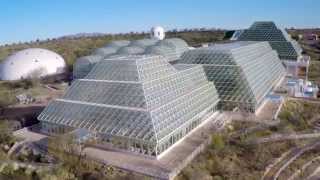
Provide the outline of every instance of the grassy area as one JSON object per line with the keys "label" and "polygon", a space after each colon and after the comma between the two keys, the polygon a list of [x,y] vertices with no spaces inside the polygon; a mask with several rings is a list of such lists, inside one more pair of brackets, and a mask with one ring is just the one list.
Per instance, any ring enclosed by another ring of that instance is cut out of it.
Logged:
{"label": "grassy area", "polygon": [[279,130],[283,130],[296,131],[296,132],[301,131],[308,131],[306,132],[312,131],[314,122],[318,118],[316,117],[320,118],[320,104],[317,104],[299,101],[287,101],[284,105],[282,110],[279,115],[281,122],[279,126]]}
{"label": "grassy area", "polygon": [[32,96],[46,95],[48,94],[48,90],[41,86],[40,85],[39,83],[34,83],[29,80],[21,80],[23,81],[8,82],[0,81],[0,107],[5,107],[17,103],[16,96],[17,95],[24,93],[24,94],[28,94]]}
{"label": "grassy area", "polygon": [[311,61],[311,63],[309,69],[308,79],[315,82],[320,85],[320,61]]}
{"label": "grassy area", "polygon": [[15,93],[14,89],[16,88],[11,86],[13,85],[6,83],[0,81],[0,108],[3,107],[14,104],[15,103],[16,103]]}
{"label": "grassy area", "polygon": [[[16,97],[18,95],[22,94],[26,94],[31,96],[35,98],[48,97],[50,97],[56,93],[58,92],[53,92],[44,86],[44,84],[37,80],[38,81],[32,80],[22,80],[20,81],[11,81],[13,82],[5,81],[0,81],[0,108],[4,107],[18,103]],[[68,85],[59,83],[60,84],[49,84],[57,88],[57,90],[64,91]]]}
{"label": "grassy area", "polygon": [[249,145],[243,144],[240,139],[229,139],[227,134],[225,134],[222,139],[224,146],[221,146],[222,142],[218,142],[219,146],[216,145],[217,140],[215,140],[209,148],[205,152],[200,155],[188,166],[184,169],[176,179],[177,180],[206,179],[214,179],[218,180],[222,179],[241,180],[251,180],[260,179],[265,170],[266,167],[271,163],[273,159],[281,156],[281,154],[294,147],[299,146],[299,143],[293,142],[292,141],[284,142],[269,143],[258,145]]}

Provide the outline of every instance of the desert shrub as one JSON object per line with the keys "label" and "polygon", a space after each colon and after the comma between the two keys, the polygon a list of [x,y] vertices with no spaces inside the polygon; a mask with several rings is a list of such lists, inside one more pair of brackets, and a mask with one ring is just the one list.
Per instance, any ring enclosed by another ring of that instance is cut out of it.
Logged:
{"label": "desert shrub", "polygon": [[211,147],[216,150],[220,150],[224,148],[225,146],[225,144],[223,136],[222,136],[219,134],[216,134],[212,135],[212,140]]}
{"label": "desert shrub", "polygon": [[1,91],[0,89],[0,115],[1,113],[1,108],[14,104],[16,101],[15,97],[13,93],[9,91]]}
{"label": "desert shrub", "polygon": [[14,142],[14,138],[12,134],[12,131],[9,125],[9,122],[5,120],[0,120],[0,144],[3,145],[12,145]]}
{"label": "desert shrub", "polygon": [[285,128],[286,128],[286,126],[290,127],[295,131],[301,131],[306,130],[311,128],[312,124],[311,120],[315,117],[319,115],[320,113],[319,111],[320,107],[318,104],[314,104],[303,102],[291,101],[287,101],[279,115],[279,117],[281,121],[280,127]]}

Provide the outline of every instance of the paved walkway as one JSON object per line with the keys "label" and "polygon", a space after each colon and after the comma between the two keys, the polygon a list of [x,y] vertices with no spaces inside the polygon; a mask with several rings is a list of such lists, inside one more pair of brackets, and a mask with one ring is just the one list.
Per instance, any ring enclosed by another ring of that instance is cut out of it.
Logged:
{"label": "paved walkway", "polygon": [[13,134],[14,136],[20,138],[25,140],[23,141],[34,142],[39,141],[44,139],[48,137],[48,136],[34,132],[33,132],[29,130],[27,129],[29,128],[24,128],[22,129],[21,129],[17,131],[13,132]]}

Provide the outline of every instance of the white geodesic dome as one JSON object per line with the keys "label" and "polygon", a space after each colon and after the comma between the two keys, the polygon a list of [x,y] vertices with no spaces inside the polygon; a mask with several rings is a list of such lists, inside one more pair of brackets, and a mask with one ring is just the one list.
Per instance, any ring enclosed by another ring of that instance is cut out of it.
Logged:
{"label": "white geodesic dome", "polygon": [[9,56],[4,60],[0,66],[0,80],[17,80],[24,79],[32,77],[41,77],[49,75],[53,75],[63,73],[66,69],[66,64],[64,60],[61,56],[54,52],[49,50],[37,48],[30,48],[32,49],[27,49],[19,51]]}

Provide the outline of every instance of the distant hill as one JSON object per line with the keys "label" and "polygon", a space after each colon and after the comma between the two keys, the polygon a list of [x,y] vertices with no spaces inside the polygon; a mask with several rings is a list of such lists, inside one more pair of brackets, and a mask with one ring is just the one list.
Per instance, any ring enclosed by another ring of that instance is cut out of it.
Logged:
{"label": "distant hill", "polygon": [[106,33],[77,33],[79,34],[69,35],[63,36],[57,39],[71,39],[84,38],[97,37],[101,37],[107,35]]}
{"label": "distant hill", "polygon": [[[40,41],[21,43],[0,46],[0,60],[5,58],[9,55],[17,51],[27,48],[45,48],[53,51],[63,56],[71,71],[72,70],[72,66],[77,58],[83,56],[88,55],[95,49],[101,47],[106,44],[112,41],[117,40],[132,40],[146,38],[150,37],[148,33],[138,33],[130,32],[132,33],[116,34],[92,33],[81,33],[73,35],[69,35],[57,38]],[[167,32],[165,37],[169,38],[176,37],[184,39],[190,46],[199,46],[203,43],[223,41],[225,34],[226,30],[212,29],[208,29],[201,28],[197,29],[172,30]]]}

